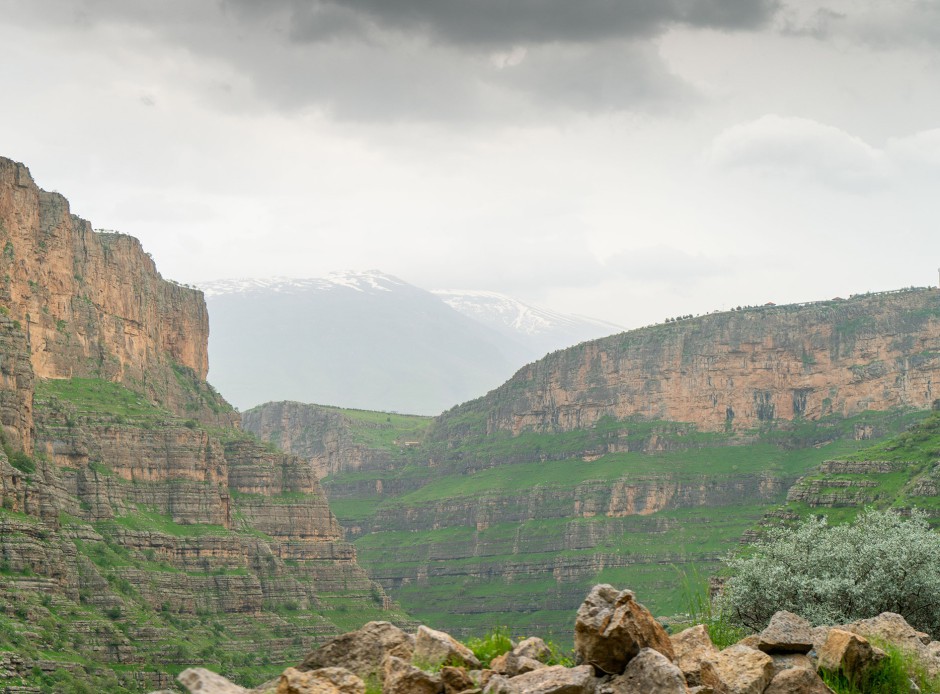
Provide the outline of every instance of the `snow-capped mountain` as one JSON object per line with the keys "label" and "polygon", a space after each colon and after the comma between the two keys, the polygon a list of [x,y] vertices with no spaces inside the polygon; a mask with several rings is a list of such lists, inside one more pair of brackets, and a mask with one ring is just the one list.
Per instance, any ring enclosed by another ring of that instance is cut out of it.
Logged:
{"label": "snow-capped mountain", "polygon": [[518,338],[522,337],[524,341],[538,347],[543,352],[565,347],[584,341],[622,332],[624,328],[608,322],[575,315],[562,314],[534,306],[497,292],[477,290],[442,290],[431,290],[453,309],[490,327]]}
{"label": "snow-capped mountain", "polygon": [[390,275],[375,271],[335,273],[322,278],[296,279],[282,277],[220,280],[198,283],[206,296],[210,318],[210,381],[242,409],[267,401],[287,399],[359,408],[433,414],[483,394],[507,380],[518,368],[550,351],[620,330],[616,326],[546,311],[491,291],[429,292]]}

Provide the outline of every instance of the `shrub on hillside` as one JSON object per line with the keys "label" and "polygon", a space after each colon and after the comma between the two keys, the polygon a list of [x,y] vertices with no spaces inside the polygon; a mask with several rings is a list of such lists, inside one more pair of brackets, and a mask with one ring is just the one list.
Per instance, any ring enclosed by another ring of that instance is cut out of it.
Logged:
{"label": "shrub on hillside", "polygon": [[862,513],[851,523],[831,526],[823,519],[808,518],[795,526],[771,529],[763,540],[757,542],[742,553],[725,559],[729,574],[719,598],[721,608],[733,621],[755,630],[762,629],[777,610],[787,610],[801,615],[815,624],[840,624],[875,616],[886,611],[899,613],[914,627],[940,638],[940,536],[931,530],[924,513],[915,510],[909,519],[894,513],[869,510]]}

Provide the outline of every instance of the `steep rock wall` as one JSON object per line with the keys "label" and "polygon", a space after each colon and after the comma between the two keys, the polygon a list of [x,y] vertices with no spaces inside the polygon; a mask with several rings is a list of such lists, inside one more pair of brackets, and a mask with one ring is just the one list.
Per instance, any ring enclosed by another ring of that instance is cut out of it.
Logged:
{"label": "steep rock wall", "polygon": [[448,440],[473,433],[505,431],[517,433],[527,430],[554,432],[589,428],[603,417],[656,419],[695,423],[701,431],[747,430],[775,420],[817,419],[831,413],[848,416],[867,410],[887,410],[901,406],[926,409],[937,396],[940,382],[940,290],[924,289],[877,294],[805,305],[771,306],[711,315],[628,332],[556,352],[520,370],[510,381],[482,398],[442,414],[434,428],[433,439]]}

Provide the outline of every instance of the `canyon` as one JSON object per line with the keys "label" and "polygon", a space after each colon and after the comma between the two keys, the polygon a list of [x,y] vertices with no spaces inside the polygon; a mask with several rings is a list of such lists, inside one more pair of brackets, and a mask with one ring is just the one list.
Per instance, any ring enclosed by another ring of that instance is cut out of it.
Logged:
{"label": "canyon", "polygon": [[684,610],[683,584],[703,584],[722,558],[798,490],[808,486],[816,468],[898,433],[924,419],[937,396],[933,383],[940,375],[940,290],[913,289],[792,306],[764,306],[683,320],[624,333],[555,352],[525,367],[498,389],[431,419],[286,402],[262,405],[242,414],[243,427],[312,462],[334,510],[370,574],[415,617],[465,637],[503,623],[517,632],[546,634],[562,642],[570,638],[564,619],[591,584],[603,582],[640,589],[658,614]]}

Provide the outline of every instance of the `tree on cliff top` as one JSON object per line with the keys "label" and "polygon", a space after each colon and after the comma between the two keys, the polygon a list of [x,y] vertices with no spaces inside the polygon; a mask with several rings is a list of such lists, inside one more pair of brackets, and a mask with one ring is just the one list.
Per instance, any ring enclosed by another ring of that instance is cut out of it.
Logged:
{"label": "tree on cliff top", "polygon": [[831,527],[825,519],[809,518],[792,527],[775,528],[743,553],[724,559],[731,576],[725,582],[719,601],[724,613],[735,622],[756,630],[762,629],[777,610],[787,610],[801,615],[815,624],[839,624],[872,617],[886,611],[900,614],[914,627],[940,638],[940,536],[931,530],[925,513],[915,510],[909,519],[889,511],[866,510],[851,523]]}

